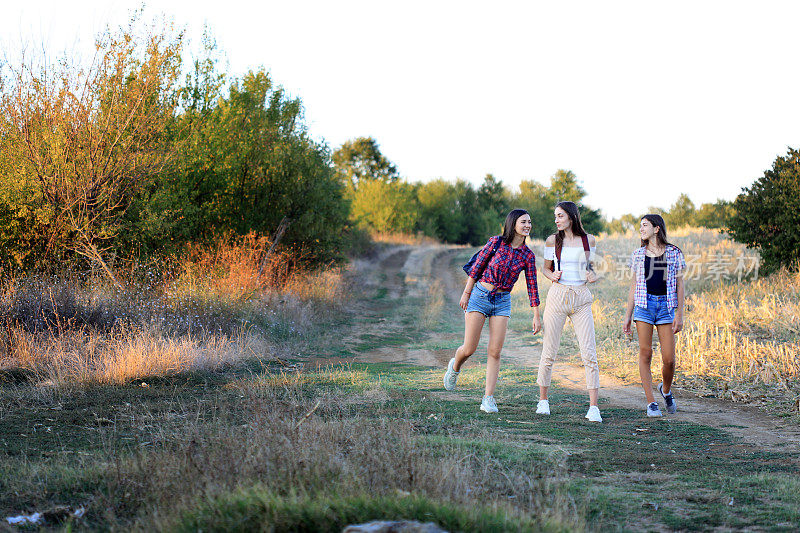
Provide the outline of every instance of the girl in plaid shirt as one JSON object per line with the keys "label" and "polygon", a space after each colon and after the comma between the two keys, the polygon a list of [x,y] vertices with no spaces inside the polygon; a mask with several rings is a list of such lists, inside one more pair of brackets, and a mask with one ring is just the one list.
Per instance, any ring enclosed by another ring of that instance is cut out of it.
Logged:
{"label": "girl in plaid shirt", "polygon": [[530,304],[534,310],[532,329],[535,335],[541,328],[537,280],[534,254],[525,241],[532,228],[530,215],[525,210],[515,209],[506,218],[503,235],[492,237],[478,254],[469,274],[459,305],[465,311],[465,336],[463,345],[458,348],[454,357],[449,362],[444,378],[444,387],[448,390],[454,389],[461,366],[476,350],[484,324],[488,317],[490,335],[488,347],[485,393],[480,408],[484,412],[493,413],[498,411],[493,395],[498,377],[500,356],[510,316],[510,293],[520,274],[524,270]]}
{"label": "girl in plaid shirt", "polygon": [[646,413],[648,417],[659,417],[663,415],[653,395],[651,367],[653,327],[657,328],[662,360],[662,382],[658,387],[669,414],[676,413],[677,407],[671,389],[675,365],[675,336],[683,327],[684,286],[683,279],[686,264],[681,250],[667,241],[667,234],[664,220],[659,214],[649,214],[642,217],[640,224],[641,247],[633,252],[629,263],[634,275],[629,293],[623,329],[626,334],[630,334],[632,321],[636,322],[639,345],[639,370],[643,388],[648,403]]}

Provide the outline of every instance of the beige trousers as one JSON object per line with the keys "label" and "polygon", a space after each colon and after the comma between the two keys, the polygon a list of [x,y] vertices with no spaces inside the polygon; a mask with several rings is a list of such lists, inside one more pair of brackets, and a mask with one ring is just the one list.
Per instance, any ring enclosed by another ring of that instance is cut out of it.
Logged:
{"label": "beige trousers", "polygon": [[548,291],[543,318],[544,337],[537,381],[538,385],[546,387],[550,386],[553,363],[560,343],[561,336],[567,317],[571,318],[578,340],[586,375],[587,389],[599,388],[599,370],[596,351],[595,332],[591,306],[593,298],[591,293],[586,285],[576,286],[571,286],[554,283]]}

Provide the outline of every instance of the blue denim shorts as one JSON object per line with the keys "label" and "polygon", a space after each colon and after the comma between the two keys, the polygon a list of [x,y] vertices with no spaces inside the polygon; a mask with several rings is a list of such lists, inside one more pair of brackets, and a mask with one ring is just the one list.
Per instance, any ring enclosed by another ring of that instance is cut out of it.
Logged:
{"label": "blue denim shorts", "polygon": [[669,324],[674,321],[674,309],[668,308],[668,297],[665,295],[656,296],[656,295],[647,294],[647,309],[637,306],[634,308],[633,321],[642,321],[654,325]]}
{"label": "blue denim shorts", "polygon": [[510,317],[511,301],[510,292],[497,292],[493,295],[485,288],[480,283],[476,283],[469,300],[466,312],[478,311],[487,317],[494,316],[503,316]]}

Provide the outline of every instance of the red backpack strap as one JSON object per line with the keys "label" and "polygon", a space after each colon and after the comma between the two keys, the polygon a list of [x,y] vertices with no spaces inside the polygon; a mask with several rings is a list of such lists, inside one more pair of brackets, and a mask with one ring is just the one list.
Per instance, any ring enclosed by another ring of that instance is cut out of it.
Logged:
{"label": "red backpack strap", "polygon": [[[555,239],[555,252],[556,260],[551,267],[553,271],[558,270],[560,270],[561,252],[561,247],[558,242],[558,239]],[[556,263],[557,261],[557,265],[556,267]],[[556,236],[555,233],[554,236]]]}
{"label": "red backpack strap", "polygon": [[586,267],[589,271],[593,270],[590,260],[591,250],[590,252],[590,247],[587,235],[582,235],[582,242],[583,246],[586,256]]}

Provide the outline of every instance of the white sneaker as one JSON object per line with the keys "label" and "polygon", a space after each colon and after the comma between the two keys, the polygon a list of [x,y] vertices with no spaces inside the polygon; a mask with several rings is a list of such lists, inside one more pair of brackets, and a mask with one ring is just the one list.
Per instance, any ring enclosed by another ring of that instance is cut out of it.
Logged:
{"label": "white sneaker", "polygon": [[451,390],[455,389],[457,378],[460,373],[452,369],[455,363],[455,358],[451,358],[448,364],[448,367],[443,379],[444,387],[447,390]]}
{"label": "white sneaker", "polygon": [[663,383],[658,384],[658,390],[664,399],[665,401],[667,412],[670,414],[675,414],[677,410],[677,406],[672,391],[665,395],[663,392]]}
{"label": "white sneaker", "polygon": [[539,400],[537,405],[536,414],[549,415],[550,415],[549,403],[550,402],[546,399],[542,400]]}
{"label": "white sneaker", "polygon": [[602,418],[598,406],[590,406],[589,410],[585,416],[586,419],[593,422],[602,422]]}
{"label": "white sneaker", "polygon": [[657,403],[655,402],[651,402],[647,407],[646,413],[648,417],[661,417],[662,413]]}
{"label": "white sneaker", "polygon": [[497,413],[498,409],[495,401],[493,396],[484,396],[479,410],[489,413]]}

